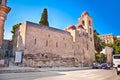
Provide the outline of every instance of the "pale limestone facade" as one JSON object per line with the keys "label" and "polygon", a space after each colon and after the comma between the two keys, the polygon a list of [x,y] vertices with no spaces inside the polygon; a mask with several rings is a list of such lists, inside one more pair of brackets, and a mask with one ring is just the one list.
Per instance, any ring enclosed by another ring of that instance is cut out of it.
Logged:
{"label": "pale limestone facade", "polygon": [[113,48],[111,47],[105,47],[105,51],[107,58],[107,62],[112,62],[113,58],[112,60],[113,55],[112,52],[113,52]]}
{"label": "pale limestone facade", "polygon": [[113,34],[106,34],[104,35],[99,35],[100,39],[102,40],[107,44],[114,44],[114,42],[115,38]]}
{"label": "pale limestone facade", "polygon": [[120,40],[120,36],[116,36],[116,39],[119,40]]}
{"label": "pale limestone facade", "polygon": [[113,48],[111,47],[106,46],[100,53],[103,54],[105,54],[107,58],[107,61],[105,62],[112,62],[112,58],[113,54],[112,55],[113,51]]}
{"label": "pale limestone facade", "polygon": [[14,43],[13,51],[15,54],[15,51],[22,51],[24,55],[23,58],[22,65],[25,66],[40,67],[49,66],[53,67],[51,66],[91,66],[93,61],[95,60],[94,51],[94,45],[93,30],[93,26],[92,19],[87,12],[83,12],[81,16],[78,20],[78,24],[75,26],[73,25],[69,26],[64,30],[62,30],[46,26],[40,25],[35,23],[29,22],[28,21],[20,25],[19,28],[16,29]]}
{"label": "pale limestone facade", "polygon": [[0,47],[1,47],[3,43],[4,33],[4,25],[6,18],[7,15],[10,10],[10,8],[6,6],[7,0],[0,0]]}
{"label": "pale limestone facade", "polygon": [[103,35],[98,35],[98,38],[99,36],[101,40],[102,40],[107,44],[114,44],[115,40],[120,40],[120,36],[115,36],[112,34],[105,34]]}

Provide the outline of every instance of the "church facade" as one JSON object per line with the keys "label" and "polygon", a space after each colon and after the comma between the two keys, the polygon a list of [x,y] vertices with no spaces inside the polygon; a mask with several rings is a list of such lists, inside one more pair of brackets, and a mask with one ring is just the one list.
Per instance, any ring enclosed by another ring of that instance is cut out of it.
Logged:
{"label": "church facade", "polygon": [[15,32],[15,36],[13,45],[13,53],[15,53],[17,51],[21,51],[23,54],[22,64],[23,66],[40,67],[45,67],[51,66],[49,67],[60,66],[91,66],[93,61],[95,60],[94,49],[94,43],[93,28],[93,24],[92,19],[89,15],[88,12],[83,12],[80,18],[78,18],[78,24],[76,25],[71,25],[66,28],[64,29],[66,30],[62,30],[51,27],[38,24],[26,21],[26,22],[21,24],[16,30]]}

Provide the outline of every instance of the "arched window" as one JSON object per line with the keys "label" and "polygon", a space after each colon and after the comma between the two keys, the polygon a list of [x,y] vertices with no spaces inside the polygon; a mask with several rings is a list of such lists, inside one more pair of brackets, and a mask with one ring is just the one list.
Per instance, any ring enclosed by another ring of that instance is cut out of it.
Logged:
{"label": "arched window", "polygon": [[91,21],[89,19],[89,26],[91,26]]}
{"label": "arched window", "polygon": [[92,29],[90,27],[90,34],[92,34]]}
{"label": "arched window", "polygon": [[82,20],[82,24],[84,27],[85,23],[85,22],[86,21]]}

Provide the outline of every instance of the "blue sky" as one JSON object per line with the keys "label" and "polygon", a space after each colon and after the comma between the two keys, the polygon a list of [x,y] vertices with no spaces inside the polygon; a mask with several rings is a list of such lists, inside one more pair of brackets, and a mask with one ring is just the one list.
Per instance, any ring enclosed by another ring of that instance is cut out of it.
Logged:
{"label": "blue sky", "polygon": [[72,24],[75,25],[78,23],[78,19],[83,11],[87,11],[89,14],[93,19],[94,29],[96,29],[98,33],[103,34],[107,34],[111,33],[116,36],[119,35],[120,35],[120,29],[119,31],[120,23],[120,0],[8,0],[7,6],[11,7],[11,10],[7,17],[7,19],[5,23],[5,34],[4,32],[5,37],[3,38],[7,39],[11,39],[11,35],[10,31],[11,31],[13,25],[18,23],[22,23],[26,21],[30,21],[36,23],[38,23],[40,19],[41,15],[42,12],[44,8],[47,8],[48,12],[48,17],[49,25],[56,28],[63,29],[68,26]]}

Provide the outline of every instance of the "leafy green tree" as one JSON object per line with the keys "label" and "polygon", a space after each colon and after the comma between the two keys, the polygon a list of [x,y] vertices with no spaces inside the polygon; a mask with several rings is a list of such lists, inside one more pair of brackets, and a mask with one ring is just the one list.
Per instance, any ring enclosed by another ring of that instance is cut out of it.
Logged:
{"label": "leafy green tree", "polygon": [[102,63],[106,62],[107,58],[105,54],[95,53],[95,59],[97,62]]}
{"label": "leafy green tree", "polygon": [[120,40],[115,40],[114,44],[107,44],[105,45],[113,48],[113,54],[120,54]]}
{"label": "leafy green tree", "polygon": [[44,8],[41,18],[39,22],[39,24],[46,25],[44,26],[49,26],[48,19],[48,15],[47,10],[48,9]]}
{"label": "leafy green tree", "polygon": [[101,58],[100,60],[101,56],[101,55],[97,53],[95,53],[95,61],[99,62],[100,64],[101,60]]}
{"label": "leafy green tree", "polygon": [[14,39],[15,33],[15,29],[19,27],[21,24],[21,23],[17,24],[16,24],[12,26],[12,28],[11,33],[13,34],[12,37],[12,41]]}
{"label": "leafy green tree", "polygon": [[106,60],[106,56],[104,54],[100,54],[100,53],[105,46],[105,43],[98,37],[99,33],[95,30],[94,31],[94,44],[96,53],[95,54],[95,60],[100,63],[107,61]]}

